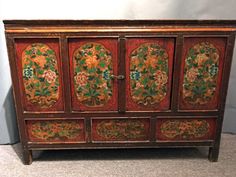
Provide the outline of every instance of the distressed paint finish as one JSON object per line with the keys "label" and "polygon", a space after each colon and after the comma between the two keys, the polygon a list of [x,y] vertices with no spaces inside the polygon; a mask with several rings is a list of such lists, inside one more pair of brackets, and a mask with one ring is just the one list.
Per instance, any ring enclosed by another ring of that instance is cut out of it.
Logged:
{"label": "distressed paint finish", "polygon": [[161,48],[158,43],[146,43],[141,45],[131,53],[130,60],[130,80],[131,96],[134,102],[142,106],[149,106],[161,102],[165,97],[167,93],[168,71],[168,55],[165,49]]}
{"label": "distressed paint finish", "polygon": [[126,57],[129,62],[127,62],[126,72],[128,76],[127,77],[126,85],[127,101],[126,106],[128,110],[146,110],[155,111],[164,110],[168,110],[170,102],[170,89],[172,77],[172,69],[174,46],[174,39],[170,38],[138,39],[134,38],[127,41],[127,52]]}
{"label": "distressed paint finish", "polygon": [[208,139],[212,139],[214,134],[215,128],[215,123],[214,119],[166,119],[168,120],[161,119],[163,120],[158,120],[157,125],[157,139],[160,140],[195,140]]}
{"label": "distressed paint finish", "polygon": [[15,46],[17,71],[17,78],[19,81],[20,93],[22,101],[22,106],[24,111],[31,112],[40,112],[42,113],[47,112],[64,111],[64,101],[63,92],[64,87],[62,83],[61,59],[60,55],[59,40],[55,38],[40,39],[38,38],[16,38],[15,41]]}
{"label": "distressed paint finish", "polygon": [[33,43],[26,47],[26,48],[22,53],[22,64],[23,72],[22,70],[24,88],[26,97],[28,101],[32,103],[32,104],[41,108],[46,108],[51,107],[58,101],[59,97],[59,90],[60,86],[59,79],[59,75],[57,61],[55,51],[45,44],[41,43]]}
{"label": "distressed paint finish", "polygon": [[189,50],[186,57],[185,62],[184,74],[183,93],[183,97],[184,101],[190,104],[197,105],[203,105],[208,103],[213,98],[215,94],[218,74],[219,68],[219,52],[214,45],[208,42],[202,42],[197,44],[196,44],[191,48]]}
{"label": "distressed paint finish", "polygon": [[147,140],[148,136],[149,136],[148,133],[149,121],[146,119],[115,119],[111,120],[93,120],[93,140],[112,141],[126,141],[143,140]]}
{"label": "distressed paint finish", "polygon": [[91,110],[117,110],[117,83],[112,79],[111,75],[117,74],[117,41],[109,39],[105,40],[82,40],[72,39],[70,42],[70,50],[71,64],[72,68],[71,71],[72,93],[72,101],[74,109],[82,111]]}
{"label": "distressed paint finish", "polygon": [[180,109],[204,109],[208,110],[213,109],[217,109],[217,102],[219,94],[219,87],[221,82],[223,62],[224,58],[224,54],[226,42],[226,38],[186,38],[184,44],[184,55],[182,67],[181,85],[180,97],[181,95]]}
{"label": "distressed paint finish", "polygon": [[48,121],[29,121],[27,122],[28,128],[28,133],[29,139],[30,141],[49,142],[58,142],[79,141],[84,141],[84,125],[83,120],[68,120],[64,121],[58,120],[52,120]]}

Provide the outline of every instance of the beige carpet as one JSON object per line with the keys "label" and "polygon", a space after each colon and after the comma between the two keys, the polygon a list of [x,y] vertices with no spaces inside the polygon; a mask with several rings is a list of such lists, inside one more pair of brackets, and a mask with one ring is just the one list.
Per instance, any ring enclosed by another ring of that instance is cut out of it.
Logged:
{"label": "beige carpet", "polygon": [[15,146],[5,145],[0,145],[0,177],[83,177],[95,177],[99,176],[104,177],[180,177],[236,177],[236,135],[223,134],[222,137],[221,149],[218,163],[212,163],[207,160],[207,155],[208,151],[206,148],[168,149],[139,149],[103,150],[74,150],[52,151],[36,151],[34,154],[34,162],[29,166],[23,165],[17,155]]}

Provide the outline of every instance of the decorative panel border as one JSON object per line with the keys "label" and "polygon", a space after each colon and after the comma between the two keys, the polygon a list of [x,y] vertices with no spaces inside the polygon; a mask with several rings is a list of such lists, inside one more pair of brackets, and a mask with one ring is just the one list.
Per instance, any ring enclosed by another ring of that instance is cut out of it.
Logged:
{"label": "decorative panel border", "polygon": [[220,96],[219,90],[221,86],[222,78],[223,67],[225,58],[225,50],[227,41],[227,37],[185,37],[183,50],[181,70],[179,92],[179,110],[218,110],[219,94]]}
{"label": "decorative panel border", "polygon": [[[129,111],[164,111],[170,109],[170,100],[172,77],[172,69],[174,54],[175,38],[171,37],[165,38],[159,37],[161,38],[130,38],[126,40],[126,105],[126,109]],[[139,57],[144,62],[140,62]],[[143,73],[145,69],[148,72]],[[131,59],[133,60],[133,64],[131,63]]]}
{"label": "decorative panel border", "polygon": [[[111,75],[117,75],[118,66],[117,62],[118,48],[118,40],[113,38],[108,38],[104,37],[99,39],[93,38],[69,38],[69,47],[70,69],[71,84],[72,102],[72,109],[75,111],[117,111],[118,107],[118,88],[117,81],[112,79]],[[77,59],[80,65],[75,64]],[[89,46],[93,46],[90,49]],[[84,56],[84,52],[87,56]]]}
{"label": "decorative panel border", "polygon": [[200,118],[167,118],[163,119],[157,119],[156,130],[156,137],[157,141],[185,141],[204,140],[214,140],[216,125],[216,119],[212,118],[204,118],[206,119]]}
{"label": "decorative panel border", "polygon": [[33,121],[29,120],[26,122],[27,128],[28,138],[30,142],[43,142],[48,143],[53,142],[57,143],[78,142],[85,142],[85,128],[84,119],[75,119],[71,120],[37,120]]}
{"label": "decorative panel border", "polygon": [[23,107],[24,111],[31,112],[46,112],[63,111],[64,109],[63,86],[62,77],[63,79],[60,51],[59,39],[55,38],[16,38],[15,41],[16,57],[17,71],[19,78],[20,82],[21,98],[23,103]]}
{"label": "decorative panel border", "polygon": [[108,118],[110,119],[104,118],[92,118],[92,141],[112,142],[113,141],[122,142],[143,141],[148,141],[150,136],[150,119],[146,118]]}

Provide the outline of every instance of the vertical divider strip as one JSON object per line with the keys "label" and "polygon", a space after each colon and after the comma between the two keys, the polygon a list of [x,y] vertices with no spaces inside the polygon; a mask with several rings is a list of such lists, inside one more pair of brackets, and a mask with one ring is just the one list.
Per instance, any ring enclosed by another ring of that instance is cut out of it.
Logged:
{"label": "vertical divider strip", "polygon": [[171,89],[172,91],[171,96],[172,94],[171,103],[171,109],[173,112],[177,112],[178,110],[179,90],[181,88],[179,82],[180,84],[180,77],[176,77],[176,76],[180,76],[181,70],[182,55],[183,47],[183,35],[181,34],[177,36],[176,41],[175,51],[174,60],[174,65],[172,71],[173,71],[172,76],[172,85]]}
{"label": "vertical divider strip", "polygon": [[[122,75],[126,77],[126,71],[125,73],[126,68],[125,61],[125,54],[126,50],[125,41],[126,40],[123,36],[118,39],[118,75]],[[126,102],[126,90],[125,92],[126,84],[126,79],[122,80],[118,80],[118,111],[119,113],[123,113],[125,112]]]}
{"label": "vertical divider strip", "polygon": [[65,110],[66,114],[70,114],[72,110],[71,109],[71,97],[70,78],[70,74],[69,70],[70,68],[69,59],[68,44],[68,40],[65,35],[62,35],[60,38],[61,54],[62,60],[61,58],[62,64],[63,76],[64,94],[65,106]]}

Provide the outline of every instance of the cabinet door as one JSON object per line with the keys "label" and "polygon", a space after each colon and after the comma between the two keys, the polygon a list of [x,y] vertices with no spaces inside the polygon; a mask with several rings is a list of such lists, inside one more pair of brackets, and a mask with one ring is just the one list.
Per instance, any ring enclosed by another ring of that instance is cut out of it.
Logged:
{"label": "cabinet door", "polygon": [[69,42],[70,69],[71,79],[72,105],[73,110],[78,111],[88,111],[92,110],[97,111],[113,111],[117,110],[117,82],[112,79],[112,75],[117,75],[117,39],[108,38],[100,39],[95,39],[87,38],[85,39],[70,39]]}
{"label": "cabinet door", "polygon": [[59,45],[59,39],[36,39],[28,38],[26,39],[16,39],[15,41],[17,70],[19,78],[21,96],[22,100],[23,106],[24,111],[35,112],[62,111],[64,109],[62,92],[63,93],[62,79],[61,64]]}
{"label": "cabinet door", "polygon": [[184,49],[182,59],[181,73],[180,86],[180,110],[214,110],[218,109],[218,104],[220,91],[219,91],[221,83],[222,73],[225,54],[225,50],[227,38],[193,38],[189,37],[184,39]]}
{"label": "cabinet door", "polygon": [[127,50],[126,55],[126,109],[129,111],[159,111],[166,110],[170,109],[170,98],[172,75],[172,69],[174,50],[174,38],[154,38],[150,39],[144,38],[131,38],[127,40],[126,45]]}

